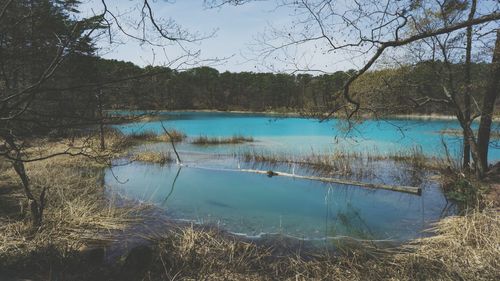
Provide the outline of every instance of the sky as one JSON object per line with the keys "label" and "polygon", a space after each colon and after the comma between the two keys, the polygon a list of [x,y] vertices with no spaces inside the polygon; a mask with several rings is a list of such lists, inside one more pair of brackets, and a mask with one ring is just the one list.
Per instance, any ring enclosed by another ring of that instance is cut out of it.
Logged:
{"label": "sky", "polygon": [[[309,22],[293,23],[301,20],[301,10],[293,10],[289,7],[276,8],[280,0],[255,0],[239,6],[227,5],[212,9],[205,8],[203,0],[148,0],[152,7],[153,16],[158,23],[172,21],[190,33],[206,39],[192,43],[184,42],[177,44],[154,46],[123,35],[114,22],[113,45],[105,35],[98,42],[98,55],[105,58],[129,61],[141,66],[167,66],[181,70],[204,65],[212,66],[222,72],[226,71],[237,72],[247,71],[258,72],[292,72],[304,70],[314,70],[308,73],[330,73],[340,70],[361,69],[375,50],[369,46],[350,50],[332,51],[324,39],[287,48],[286,53],[279,51],[265,57],[261,51],[263,47],[282,43],[287,41],[273,40],[273,36],[264,38],[262,34],[269,35],[272,28],[280,31],[286,40],[290,38],[298,39],[316,37],[320,33],[317,24],[310,25]],[[357,42],[358,30],[365,36],[370,36],[379,24],[379,19],[375,16],[353,28],[351,25],[328,19],[325,28],[330,40],[337,46]],[[140,37],[143,33],[141,29],[137,30],[137,23],[142,18],[140,13],[143,0],[105,0],[109,9],[126,32]],[[385,50],[383,55],[372,68],[390,66],[407,60],[404,49]],[[84,18],[103,11],[102,0],[81,0],[85,2],[79,7]],[[353,2],[349,0],[332,1],[336,14],[346,15],[343,11],[349,11]],[[497,0],[484,0],[479,2],[478,11],[483,12],[498,8]],[[387,31],[381,33],[393,36],[394,26],[399,21],[395,21],[388,25],[383,25]],[[145,31],[153,42],[158,38],[158,32],[154,30]],[[196,58],[185,57],[186,53],[197,54]],[[392,2],[392,6],[397,7],[399,2]],[[113,18],[108,14],[107,19],[113,22]]]}
{"label": "sky", "polygon": [[[155,18],[161,19],[172,19],[178,24],[192,33],[203,35],[211,34],[215,31],[214,35],[194,44],[183,44],[192,51],[200,51],[201,62],[197,65],[209,65],[221,71],[230,71],[234,72],[249,71],[257,72],[282,71],[290,72],[298,66],[280,61],[270,62],[273,58],[266,58],[266,66],[255,60],[259,57],[255,51],[258,47],[257,40],[270,26],[277,27],[285,26],[291,22],[293,11],[284,8],[276,9],[276,2],[272,0],[268,1],[257,1],[238,6],[226,5],[220,8],[210,9],[205,8],[202,0],[183,0],[171,1],[159,0],[151,1]],[[184,53],[179,46],[171,46],[165,49],[145,44],[141,45],[138,41],[116,33],[114,40],[120,40],[120,44],[109,44],[109,39],[101,38],[98,45],[101,49],[97,54],[105,58],[129,61],[141,66],[152,65],[167,65]],[[120,20],[124,22],[139,18],[136,7],[141,0],[107,0],[107,7],[117,15],[121,15]],[[346,69],[353,66],[343,62],[330,63],[331,58],[327,56],[313,56],[311,51],[310,56],[303,60],[308,67],[331,71]],[[84,17],[102,10],[101,0],[87,0],[80,8]],[[187,64],[173,64],[173,67],[188,68],[193,65]],[[310,51],[306,48],[301,51],[301,55]]]}

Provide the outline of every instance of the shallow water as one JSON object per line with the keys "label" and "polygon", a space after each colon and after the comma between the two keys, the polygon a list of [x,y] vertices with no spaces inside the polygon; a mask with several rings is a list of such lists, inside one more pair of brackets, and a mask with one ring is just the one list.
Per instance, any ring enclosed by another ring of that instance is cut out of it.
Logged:
{"label": "shallow water", "polygon": [[[445,213],[446,203],[439,189],[431,185],[427,186],[421,196],[381,190],[376,190],[282,177],[270,178],[264,175],[170,165],[162,167],[157,165],[136,163],[132,165],[121,166],[114,169],[114,174],[127,183],[113,186],[124,195],[161,206],[173,218],[217,225],[234,233],[239,233],[248,236],[256,236],[266,233],[277,233],[289,236],[313,240],[332,239],[344,236],[360,239],[402,241],[421,236],[420,231]],[[113,181],[108,174],[107,183]],[[173,183],[178,172],[178,178]]]}
{"label": "shallow water", "polygon": [[[244,146],[205,146],[181,145],[179,149],[189,151],[195,151],[215,153],[226,153],[235,151],[248,150],[268,151],[275,153],[300,154],[321,153],[339,149],[347,149],[351,151],[389,153],[417,146],[421,147],[424,153],[428,155],[444,155],[443,139],[451,155],[460,155],[462,141],[460,137],[439,134],[440,131],[448,129],[460,129],[458,122],[454,120],[391,120],[379,121],[369,120],[357,125],[347,133],[343,129],[346,125],[336,119],[328,122],[319,122],[314,119],[292,118],[278,118],[274,116],[258,114],[218,113],[196,112],[176,112],[162,114],[166,118],[163,122],[167,128],[174,128],[186,133],[189,137],[206,136],[216,136],[227,137],[239,134],[254,137],[257,141]],[[118,126],[125,133],[148,131],[163,133],[160,121],[143,123],[134,123]],[[500,147],[490,147],[489,158],[491,162],[500,161]],[[499,124],[495,123],[493,127],[497,128]]]}
{"label": "shallow water", "polygon": [[[262,163],[256,167],[249,163],[244,163],[230,155],[244,151],[265,151],[275,153],[286,153],[291,157],[314,153],[326,153],[338,148],[375,153],[391,152],[419,145],[426,154],[440,156],[443,152],[439,130],[459,128],[453,121],[418,121],[394,120],[390,123],[369,121],[362,124],[347,139],[337,127],[336,121],[325,123],[299,118],[277,118],[262,115],[216,113],[176,113],[165,115],[165,126],[183,131],[189,136],[230,136],[237,134],[254,137],[256,142],[238,145],[196,146],[187,142],[177,145],[183,161],[183,167],[175,164],[163,166],[135,162],[127,165],[120,165],[107,172],[106,182],[112,189],[130,198],[153,203],[165,209],[166,213],[175,219],[211,224],[232,232],[251,237],[259,237],[263,234],[279,234],[314,241],[330,241],[345,237],[363,240],[402,242],[425,235],[422,231],[441,218],[454,212],[454,207],[447,202],[437,184],[429,180],[430,172],[418,171],[411,167],[386,161],[370,162],[360,162],[362,166],[372,173],[357,175],[356,179],[379,183],[423,186],[422,196],[379,190],[284,177],[268,177],[264,175],[241,172],[239,168],[254,168],[279,171],[304,175],[310,172],[300,167],[281,165],[275,168]],[[160,122],[125,124],[118,127],[126,133],[148,130],[162,132]],[[135,148],[141,150],[170,151],[169,144],[151,144]],[[460,151],[460,138],[444,136],[450,151]],[[492,150],[491,159],[500,159],[500,150]]]}

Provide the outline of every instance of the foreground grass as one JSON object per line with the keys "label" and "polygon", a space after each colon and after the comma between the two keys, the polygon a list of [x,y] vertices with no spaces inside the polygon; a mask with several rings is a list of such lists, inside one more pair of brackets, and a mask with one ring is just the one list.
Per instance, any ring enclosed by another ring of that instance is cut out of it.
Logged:
{"label": "foreground grass", "polygon": [[48,160],[30,163],[26,167],[30,177],[34,193],[39,194],[43,186],[48,187],[48,195],[45,209],[43,227],[33,230],[29,218],[29,211],[13,172],[9,169],[2,171],[12,182],[16,188],[11,194],[0,197],[0,201],[8,197],[18,198],[21,205],[20,218],[0,214],[0,269],[18,273],[28,272],[36,276],[40,274],[46,276],[41,279],[47,278],[45,270],[51,267],[65,266],[68,258],[78,252],[78,250],[90,244],[102,244],[113,240],[116,233],[120,232],[140,218],[140,208],[117,204],[117,198],[112,196],[105,196],[103,182],[103,170],[101,165],[84,157],[61,157]]}
{"label": "foreground grass", "polygon": [[308,254],[294,250],[287,251],[281,246],[279,241],[275,241],[274,246],[261,246],[229,237],[214,230],[183,228],[159,240],[156,259],[145,280],[168,280],[175,278],[194,280],[498,280],[500,260],[498,249],[500,245],[500,218],[497,210],[488,209],[481,211],[474,211],[465,216],[447,218],[435,225],[435,236],[414,241],[410,244],[390,251],[362,250],[351,251],[342,255],[332,255],[325,253]]}
{"label": "foreground grass", "polygon": [[[0,195],[0,205],[6,197],[23,202],[19,217],[0,213],[0,280],[9,280],[5,276],[38,280],[308,280],[498,280],[500,276],[500,219],[498,208],[475,209],[462,216],[445,218],[434,226],[435,236],[421,239],[391,250],[380,250],[362,247],[334,254],[326,252],[310,252],[279,238],[268,243],[247,241],[212,228],[186,225],[170,225],[167,231],[134,232],[146,220],[149,207],[131,205],[113,196],[105,195],[103,173],[106,163],[91,158],[65,156],[28,164],[27,169],[37,194],[45,186],[50,187],[43,228],[36,230],[31,229],[28,212],[15,175],[8,165],[1,164],[1,180],[16,188],[10,193]],[[122,245],[138,237],[146,238],[151,254],[142,260],[141,266],[123,275],[130,266],[125,259],[117,259],[109,264],[104,263],[103,253],[98,251],[89,256],[87,248],[103,249],[118,240]],[[95,146],[89,146],[87,153],[96,152],[107,155],[113,155],[134,141],[117,135],[108,139],[108,151],[99,151]],[[38,147],[37,151],[60,149],[61,142]],[[77,140],[73,145],[78,148],[83,140]]]}

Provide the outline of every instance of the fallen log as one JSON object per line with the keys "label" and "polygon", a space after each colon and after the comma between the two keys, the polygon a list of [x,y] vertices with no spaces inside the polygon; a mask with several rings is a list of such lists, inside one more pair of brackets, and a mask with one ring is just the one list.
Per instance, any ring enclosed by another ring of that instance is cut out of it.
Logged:
{"label": "fallen log", "polygon": [[311,180],[326,182],[364,187],[377,189],[381,189],[413,194],[417,195],[421,195],[422,190],[421,187],[404,186],[394,185],[390,185],[373,183],[369,183],[344,179],[335,178],[331,178],[312,176],[304,176],[281,172],[271,171],[258,170],[248,169],[241,169],[237,171],[253,173],[264,174],[270,177],[275,176],[280,176]]}

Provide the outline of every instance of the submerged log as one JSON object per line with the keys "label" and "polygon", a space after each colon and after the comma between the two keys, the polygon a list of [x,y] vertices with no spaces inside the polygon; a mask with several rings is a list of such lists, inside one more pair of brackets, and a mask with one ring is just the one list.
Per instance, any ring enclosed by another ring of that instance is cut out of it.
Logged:
{"label": "submerged log", "polygon": [[312,176],[304,176],[281,172],[272,171],[255,170],[251,169],[242,169],[238,171],[268,175],[272,172],[272,176],[282,176],[303,179],[334,183],[346,185],[350,185],[371,188],[388,190],[406,193],[418,195],[421,195],[422,190],[421,187],[404,186],[394,185],[390,185],[373,183],[369,183],[345,179],[333,178],[322,177]]}

